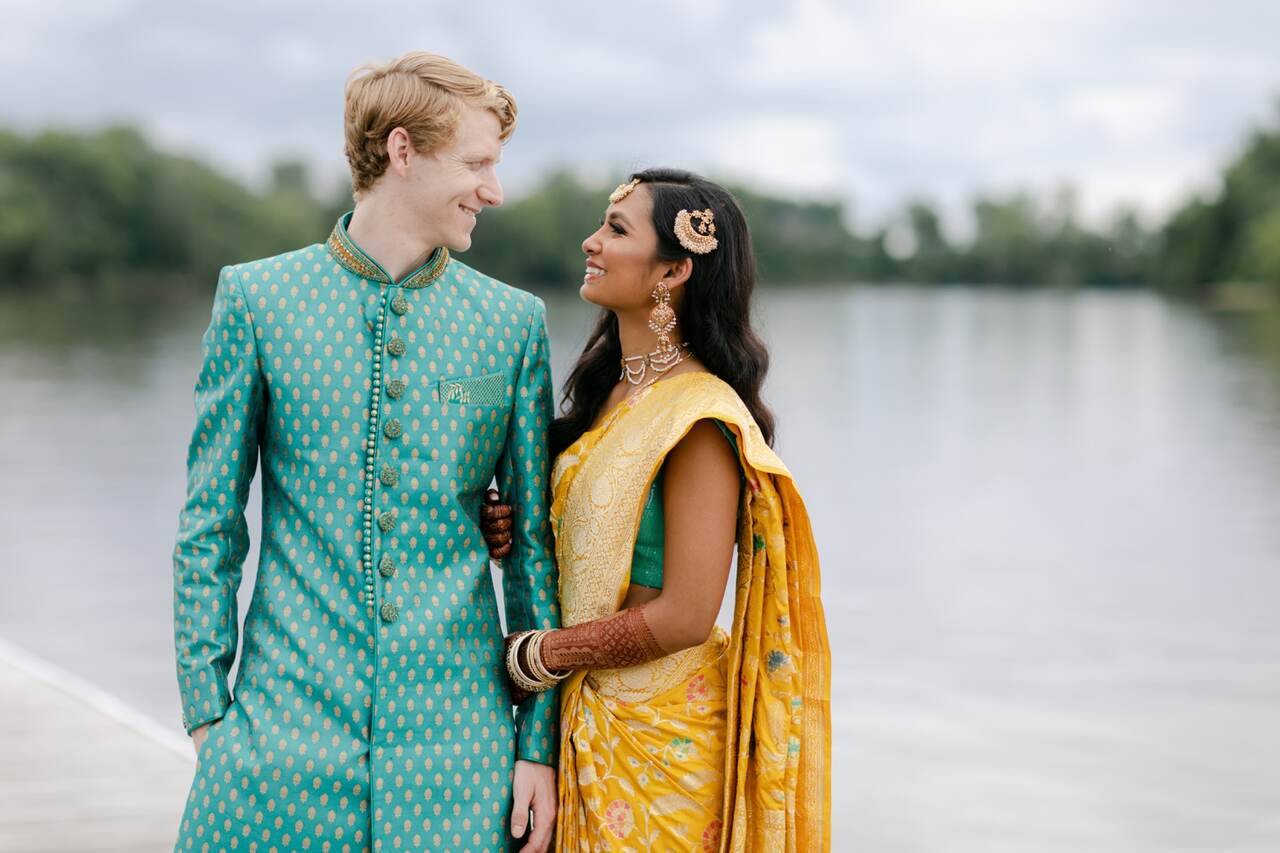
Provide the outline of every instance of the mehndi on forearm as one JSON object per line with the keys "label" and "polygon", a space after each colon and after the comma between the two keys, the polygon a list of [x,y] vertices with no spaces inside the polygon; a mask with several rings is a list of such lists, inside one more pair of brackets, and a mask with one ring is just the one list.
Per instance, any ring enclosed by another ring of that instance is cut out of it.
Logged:
{"label": "mehndi on forearm", "polygon": [[627,609],[608,617],[570,627],[550,631],[540,645],[541,662],[552,671],[623,668],[649,662],[667,654],[656,640],[646,621],[643,606]]}

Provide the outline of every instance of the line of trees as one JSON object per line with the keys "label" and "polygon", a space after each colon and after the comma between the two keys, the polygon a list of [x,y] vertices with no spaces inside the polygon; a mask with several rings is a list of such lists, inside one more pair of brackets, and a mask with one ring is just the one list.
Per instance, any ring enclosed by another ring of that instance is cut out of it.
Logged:
{"label": "line of trees", "polygon": [[[779,198],[739,186],[733,188],[751,222],[762,279],[768,282],[873,281],[1031,285],[1145,285],[1192,297],[1210,297],[1226,282],[1250,282],[1280,297],[1280,123],[1253,131],[1239,155],[1224,168],[1220,191],[1210,198],[1192,198],[1155,231],[1146,231],[1132,210],[1120,210],[1101,228],[1079,223],[1075,193],[1066,187],[1046,200],[1029,193],[980,197],[973,202],[973,238],[960,244],[947,238],[938,211],[926,199],[909,201],[894,221],[866,235],[850,230],[840,204]],[[318,198],[302,163],[278,162],[266,187],[255,191],[198,161],[156,149],[135,129],[119,127],[84,133],[52,131],[31,135],[0,132],[0,287],[32,289],[69,279],[89,283],[142,281],[161,276],[206,284],[221,263],[271,254],[323,239],[337,216],[351,205],[346,187]],[[500,278],[525,285],[572,286],[581,276],[581,239],[597,226],[609,187],[589,184],[564,171],[546,176],[533,192],[486,215],[466,262]]]}

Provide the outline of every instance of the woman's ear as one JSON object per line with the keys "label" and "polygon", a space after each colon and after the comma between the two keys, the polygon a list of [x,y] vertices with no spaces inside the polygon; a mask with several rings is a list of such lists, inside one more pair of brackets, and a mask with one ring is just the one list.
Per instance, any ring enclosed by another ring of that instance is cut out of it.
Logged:
{"label": "woman's ear", "polygon": [[683,285],[691,276],[693,263],[690,258],[686,257],[668,266],[663,278],[667,281],[669,287],[674,289]]}

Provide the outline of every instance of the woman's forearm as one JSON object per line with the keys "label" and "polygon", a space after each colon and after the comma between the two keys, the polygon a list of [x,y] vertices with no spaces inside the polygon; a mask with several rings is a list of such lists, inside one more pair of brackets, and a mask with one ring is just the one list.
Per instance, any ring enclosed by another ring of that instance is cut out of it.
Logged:
{"label": "woman's forearm", "polygon": [[553,630],[547,634],[541,645],[541,657],[544,665],[554,671],[622,668],[652,661],[667,654],[654,636],[645,615],[646,607],[642,605],[624,610],[613,615],[571,627]]}

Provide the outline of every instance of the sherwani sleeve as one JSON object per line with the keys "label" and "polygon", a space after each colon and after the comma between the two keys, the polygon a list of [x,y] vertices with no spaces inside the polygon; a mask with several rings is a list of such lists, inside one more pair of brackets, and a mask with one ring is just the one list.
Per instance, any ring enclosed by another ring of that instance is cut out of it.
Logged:
{"label": "sherwani sleeve", "polygon": [[251,315],[236,269],[228,267],[219,275],[210,324],[202,339],[203,358],[195,388],[196,424],[189,444],[187,495],[180,517],[174,556],[174,622],[176,667],[183,711],[183,723],[188,732],[223,716],[231,700],[226,677],[236,654],[238,631],[236,598],[249,541],[244,509],[256,466],[265,408],[264,390]]}
{"label": "sherwani sleeve", "polygon": [[[503,589],[508,630],[513,631],[559,627],[558,579],[552,547],[547,505],[549,466],[547,435],[553,411],[553,392],[543,303],[538,299],[516,384],[513,418],[499,471],[499,489],[504,501],[514,507],[513,549],[504,562]],[[557,734],[558,712],[557,691],[551,690],[526,698],[517,709],[517,758],[555,766],[559,747]]]}

